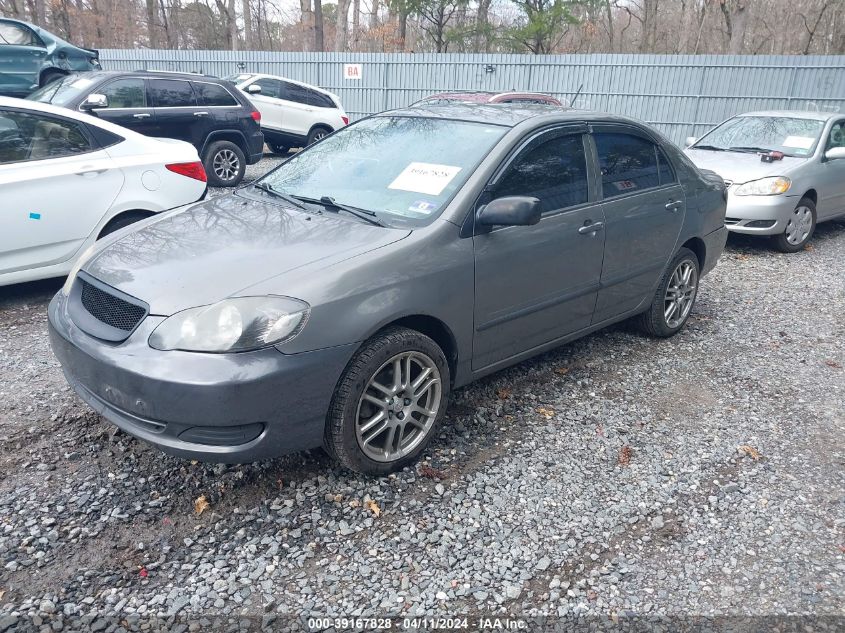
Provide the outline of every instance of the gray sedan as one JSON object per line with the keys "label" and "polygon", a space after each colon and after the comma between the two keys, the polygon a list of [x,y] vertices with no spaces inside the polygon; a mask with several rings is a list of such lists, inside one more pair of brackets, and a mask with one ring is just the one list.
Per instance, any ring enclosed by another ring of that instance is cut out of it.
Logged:
{"label": "gray sedan", "polygon": [[729,193],[726,224],[730,231],[754,235],[772,236],[774,247],[788,253],[800,251],[811,237],[817,223],[845,216],[845,114],[798,111],[748,112],[731,118],[699,139],[688,139],[687,155],[698,167],[711,169],[723,177],[729,186]]}
{"label": "gray sedan", "polygon": [[254,185],[116,233],[83,257],[49,307],[52,345],[72,386],[86,402],[121,429],[178,456],[225,462],[251,461],[322,445],[346,467],[366,473],[386,473],[416,461],[444,417],[451,389],[614,323],[634,316],[645,331],[660,338],[677,334],[689,317],[702,276],[715,266],[725,242],[725,187],[718,175],[700,172],[667,140],[641,123],[615,116],[537,107],[441,105],[384,113],[346,127],[289,159]]}

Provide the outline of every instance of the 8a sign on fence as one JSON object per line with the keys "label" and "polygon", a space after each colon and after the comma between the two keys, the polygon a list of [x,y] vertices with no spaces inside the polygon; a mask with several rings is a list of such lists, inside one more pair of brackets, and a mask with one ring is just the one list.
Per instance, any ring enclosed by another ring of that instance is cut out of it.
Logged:
{"label": "8a sign on fence", "polygon": [[344,64],[344,79],[349,80],[362,80],[362,64]]}

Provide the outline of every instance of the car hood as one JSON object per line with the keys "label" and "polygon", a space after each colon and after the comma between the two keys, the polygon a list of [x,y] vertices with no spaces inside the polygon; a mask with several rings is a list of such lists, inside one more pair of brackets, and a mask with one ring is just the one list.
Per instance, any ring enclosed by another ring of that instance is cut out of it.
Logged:
{"label": "car hood", "polygon": [[[83,266],[83,270],[103,282],[149,304],[151,314],[166,316],[191,307],[207,305],[231,296],[249,295],[248,287],[306,266],[312,275],[332,265],[407,237],[411,231],[374,226],[331,213],[314,215],[275,204],[248,199],[235,195],[226,195],[174,212],[168,212],[127,231],[108,244]],[[273,287],[273,294],[286,295],[284,283],[280,278],[278,287]]]}
{"label": "car hood", "polygon": [[785,175],[806,162],[807,158],[788,157],[769,163],[763,162],[758,154],[723,151],[701,150],[690,148],[685,150],[686,154],[697,167],[714,171],[721,176],[724,180],[739,184],[765,177]]}

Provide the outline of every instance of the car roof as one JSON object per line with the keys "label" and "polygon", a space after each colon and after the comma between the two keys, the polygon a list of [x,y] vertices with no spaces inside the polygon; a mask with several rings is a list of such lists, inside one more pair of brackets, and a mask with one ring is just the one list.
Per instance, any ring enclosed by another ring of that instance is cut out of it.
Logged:
{"label": "car roof", "polygon": [[450,119],[492,124],[509,127],[514,127],[530,119],[542,118],[544,123],[573,122],[595,122],[602,121],[632,124],[640,128],[651,129],[641,122],[634,119],[618,115],[584,110],[564,109],[558,106],[541,104],[498,104],[476,103],[447,103],[429,104],[422,102],[414,106],[380,113],[374,116],[397,116]]}
{"label": "car roof", "polygon": [[282,76],[263,73],[255,73],[243,72],[238,75],[249,75],[249,81],[252,81],[256,79],[266,78],[284,81],[312,89],[321,93],[332,96],[338,96],[329,91],[314,85]]}
{"label": "car roof", "polygon": [[741,113],[736,117],[749,117],[753,116],[762,117],[775,117],[798,118],[826,121],[837,116],[843,116],[842,112],[826,112],[803,110],[769,110],[767,111],[756,111]]}

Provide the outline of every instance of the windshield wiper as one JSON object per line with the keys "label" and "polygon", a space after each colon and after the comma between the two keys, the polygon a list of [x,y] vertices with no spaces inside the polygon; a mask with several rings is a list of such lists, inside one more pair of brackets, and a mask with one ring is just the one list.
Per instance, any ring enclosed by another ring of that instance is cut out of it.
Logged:
{"label": "windshield wiper", "polygon": [[712,145],[702,144],[704,145],[694,145],[689,149],[699,149],[717,151],[726,151],[726,148]]}
{"label": "windshield wiper", "polygon": [[294,196],[297,200],[308,203],[320,205],[327,209],[341,210],[346,212],[372,224],[383,227],[388,227],[385,223],[378,218],[377,214],[373,211],[335,202],[334,198],[327,196],[323,196],[318,199],[301,196]]}
{"label": "windshield wiper", "polygon": [[305,206],[299,202],[296,198],[275,189],[271,184],[263,182],[253,184],[253,187],[262,191],[272,196],[283,200],[295,207],[302,210],[307,210]]}
{"label": "windshield wiper", "polygon": [[746,152],[748,153],[757,152],[761,152],[768,153],[772,151],[771,149],[753,146],[732,146],[728,148],[728,151]]}

